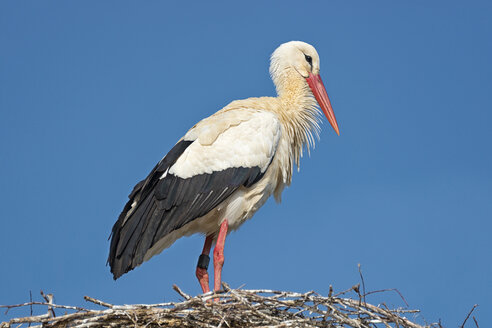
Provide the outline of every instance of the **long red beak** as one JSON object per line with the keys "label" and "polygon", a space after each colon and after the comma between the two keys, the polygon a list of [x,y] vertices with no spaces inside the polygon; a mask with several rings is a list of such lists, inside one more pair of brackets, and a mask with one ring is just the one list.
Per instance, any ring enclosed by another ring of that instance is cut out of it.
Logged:
{"label": "long red beak", "polygon": [[338,126],[333,109],[332,108],[330,101],[323,83],[319,74],[310,73],[308,78],[306,80],[321,109],[322,109],[329,122],[337,134],[340,135]]}

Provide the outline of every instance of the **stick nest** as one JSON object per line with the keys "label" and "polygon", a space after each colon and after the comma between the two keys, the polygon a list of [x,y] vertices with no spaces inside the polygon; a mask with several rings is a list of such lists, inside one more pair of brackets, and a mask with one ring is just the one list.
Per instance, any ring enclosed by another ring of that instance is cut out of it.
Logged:
{"label": "stick nest", "polygon": [[[172,287],[185,299],[181,302],[172,302],[156,304],[114,305],[85,296],[85,300],[103,307],[103,309],[92,309],[54,304],[52,295],[41,294],[47,302],[30,302],[22,304],[3,306],[8,310],[17,307],[31,307],[35,305],[47,306],[48,310],[47,314],[12,319],[7,322],[0,323],[0,328],[15,327],[72,327],[76,328],[89,327],[209,327],[239,327],[243,328],[256,327],[268,328],[281,327],[355,327],[359,328],[372,327],[403,327],[424,328],[404,316],[414,316],[419,310],[397,309],[389,309],[384,304],[374,305],[365,302],[365,297],[359,293],[358,284],[347,291],[334,295],[331,288],[328,296],[323,296],[313,291],[305,293],[288,292],[284,291],[231,289],[225,282],[221,291],[190,297],[176,286]],[[353,290],[360,296],[356,299],[342,297],[348,292]],[[55,310],[64,309],[65,315],[55,316]],[[440,327],[440,324],[432,324],[424,327]]]}

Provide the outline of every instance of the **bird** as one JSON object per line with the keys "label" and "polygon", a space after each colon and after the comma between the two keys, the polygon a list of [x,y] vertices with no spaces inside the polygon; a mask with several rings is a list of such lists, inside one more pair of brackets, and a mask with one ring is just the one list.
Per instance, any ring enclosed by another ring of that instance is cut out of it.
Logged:
{"label": "bird", "polygon": [[115,280],[172,245],[179,238],[199,233],[206,238],[197,264],[195,273],[204,294],[210,291],[208,271],[211,247],[216,244],[213,252],[214,268],[214,291],[220,290],[225,240],[228,233],[237,229],[246,221],[272,196],[280,203],[283,189],[290,185],[295,167],[299,168],[300,160],[304,152],[309,152],[320,133],[321,109],[336,133],[340,135],[338,124],[324,85],[320,76],[320,60],[316,49],[310,44],[300,41],[290,41],[280,45],[271,55],[269,72],[276,89],[277,97],[259,97],[233,101],[217,112],[194,125],[155,166],[145,179],[136,184],[129,196],[128,200],[112,229],[108,262]]}

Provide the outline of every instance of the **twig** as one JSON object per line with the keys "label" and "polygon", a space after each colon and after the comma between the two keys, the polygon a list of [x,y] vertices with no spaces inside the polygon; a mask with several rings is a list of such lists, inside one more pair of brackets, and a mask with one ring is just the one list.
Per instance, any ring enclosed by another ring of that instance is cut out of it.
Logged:
{"label": "twig", "polygon": [[75,306],[59,305],[53,303],[41,302],[34,301],[32,302],[28,302],[19,304],[9,305],[0,305],[0,308],[6,308],[5,314],[7,314],[9,309],[13,308],[17,308],[20,307],[36,305],[45,306],[50,306],[53,308],[57,308],[73,310],[80,311],[87,311],[86,309],[79,307]]}
{"label": "twig", "polygon": [[460,328],[464,328],[466,322],[476,307],[478,307],[478,304],[475,304],[469,312],[464,321],[460,327]]}
{"label": "twig", "polygon": [[177,285],[173,284],[173,286],[172,286],[175,291],[187,300],[189,300],[191,297],[187,294],[182,291]]}
{"label": "twig", "polygon": [[84,300],[90,302],[94,303],[95,304],[100,305],[104,307],[111,308],[113,308],[113,305],[109,303],[104,302],[88,296],[84,296]]}
{"label": "twig", "polygon": [[[32,292],[30,289],[29,293],[30,297],[30,316],[34,315],[33,314],[32,299]],[[29,328],[31,325],[31,323],[29,323],[28,326]]]}
{"label": "twig", "polygon": [[362,274],[361,267],[360,263],[358,263],[358,269],[362,284],[363,293],[362,296],[364,300],[364,303],[366,303],[366,300],[365,295],[366,297],[365,284],[364,279]]}
{"label": "twig", "polygon": [[408,308],[409,306],[409,305],[406,300],[403,296],[399,291],[399,290],[395,288],[390,288],[392,289],[384,289],[372,291],[365,293],[366,296],[372,294],[377,293],[390,291],[394,291],[399,294],[400,297]]}
{"label": "twig", "polygon": [[50,312],[53,317],[56,317],[56,315],[52,306],[53,302],[53,294],[44,294],[44,293],[41,289],[40,293],[41,295],[46,301],[49,305],[48,306],[48,312]]}
{"label": "twig", "polygon": [[347,293],[353,290],[357,293],[356,289],[358,289],[358,285],[359,284],[355,285],[348,289],[338,293],[334,295],[334,297],[338,297]]}

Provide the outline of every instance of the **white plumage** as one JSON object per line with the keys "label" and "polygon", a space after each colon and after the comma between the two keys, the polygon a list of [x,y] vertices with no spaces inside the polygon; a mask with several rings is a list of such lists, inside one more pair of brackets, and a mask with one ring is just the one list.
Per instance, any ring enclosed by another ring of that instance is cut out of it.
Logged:
{"label": "white plumage", "polygon": [[194,141],[183,153],[170,169],[169,173],[185,178],[204,173],[211,174],[215,171],[220,171],[232,167],[260,167],[261,173],[265,171],[276,151],[281,132],[281,126],[278,119],[274,113],[251,109],[236,109],[220,112],[200,122],[185,135],[183,140]]}

